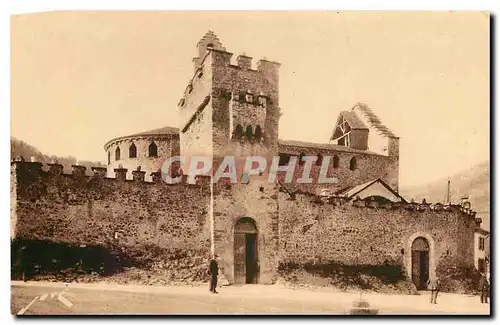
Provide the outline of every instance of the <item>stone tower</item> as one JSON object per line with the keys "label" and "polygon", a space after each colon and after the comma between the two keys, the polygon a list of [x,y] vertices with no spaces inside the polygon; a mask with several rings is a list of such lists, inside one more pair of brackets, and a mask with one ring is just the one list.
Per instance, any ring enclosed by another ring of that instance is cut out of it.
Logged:
{"label": "stone tower", "polygon": [[[230,62],[234,54],[227,51],[214,33],[210,31],[197,44],[198,56],[193,59],[195,71],[178,105],[181,123],[180,130],[181,155],[188,159],[195,155],[211,156],[213,160],[213,170],[216,170],[225,157],[230,156],[235,157],[237,166],[242,167],[246,156],[263,156],[269,164],[278,151],[278,133],[280,112],[279,103],[279,63],[261,59],[253,70],[251,57],[244,55],[237,56],[235,65]],[[267,174],[252,176],[247,184],[240,184],[241,170],[237,170],[239,184],[228,185],[214,184],[210,209],[212,213],[212,251],[220,256],[223,273],[230,283],[272,283],[277,269],[278,231],[277,185],[267,183]]]}

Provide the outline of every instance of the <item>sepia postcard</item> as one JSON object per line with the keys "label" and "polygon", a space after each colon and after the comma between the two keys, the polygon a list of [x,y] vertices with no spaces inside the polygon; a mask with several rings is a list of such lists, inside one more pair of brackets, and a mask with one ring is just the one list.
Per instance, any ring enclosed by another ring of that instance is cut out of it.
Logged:
{"label": "sepia postcard", "polygon": [[490,315],[490,268],[490,16],[489,12],[271,11],[58,11],[11,15],[11,167],[10,182],[11,314],[16,316],[43,315]]}

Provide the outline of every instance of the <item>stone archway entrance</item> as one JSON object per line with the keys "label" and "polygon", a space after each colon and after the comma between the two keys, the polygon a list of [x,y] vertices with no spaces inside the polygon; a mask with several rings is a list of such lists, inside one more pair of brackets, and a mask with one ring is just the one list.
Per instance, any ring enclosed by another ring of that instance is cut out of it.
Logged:
{"label": "stone archway entrance", "polygon": [[429,243],[426,238],[422,237],[417,237],[413,242],[411,248],[411,260],[412,280],[418,290],[426,289],[427,285],[427,281],[429,278]]}
{"label": "stone archway entrance", "polygon": [[258,233],[255,221],[251,218],[243,217],[236,222],[234,230],[234,284],[243,284],[258,283],[259,268],[258,265]]}

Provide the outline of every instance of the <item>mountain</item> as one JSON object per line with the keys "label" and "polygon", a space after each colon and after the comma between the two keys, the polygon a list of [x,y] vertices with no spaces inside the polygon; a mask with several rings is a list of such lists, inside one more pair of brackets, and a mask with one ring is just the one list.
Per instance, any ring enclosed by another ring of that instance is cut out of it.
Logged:
{"label": "mountain", "polygon": [[53,155],[48,155],[44,154],[39,150],[35,147],[21,140],[11,137],[11,160],[13,160],[18,156],[22,156],[26,161],[30,161],[33,156],[36,161],[41,162],[45,165],[57,161],[58,163],[63,165],[64,171],[66,173],[71,173],[72,169],[71,165],[74,165],[78,162],[79,165],[87,167],[86,175],[92,175],[91,167],[107,167],[100,162],[84,161],[78,161],[74,156],[61,157]]}
{"label": "mountain", "polygon": [[[456,174],[450,177],[450,194],[451,202],[456,204],[460,202],[462,196],[468,196],[473,210],[477,212],[476,217],[482,218],[482,222],[481,226],[483,229],[490,230],[490,162],[483,162],[472,167],[472,168]],[[448,178],[441,179],[422,186],[410,187],[400,189],[400,194],[407,199],[413,199],[419,203],[424,197],[429,203],[444,202],[446,195]]]}

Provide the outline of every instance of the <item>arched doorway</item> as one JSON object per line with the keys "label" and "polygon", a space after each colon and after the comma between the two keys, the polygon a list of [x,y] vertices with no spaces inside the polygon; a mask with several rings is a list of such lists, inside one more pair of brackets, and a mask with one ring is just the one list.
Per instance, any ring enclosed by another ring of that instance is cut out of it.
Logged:
{"label": "arched doorway", "polygon": [[258,263],[258,231],[255,222],[252,218],[242,217],[236,223],[234,229],[234,284],[242,284],[257,283],[259,270]]}
{"label": "arched doorway", "polygon": [[426,284],[429,277],[429,243],[426,238],[422,237],[417,237],[413,242],[411,248],[411,260],[412,280],[418,290],[422,290],[426,288]]}

